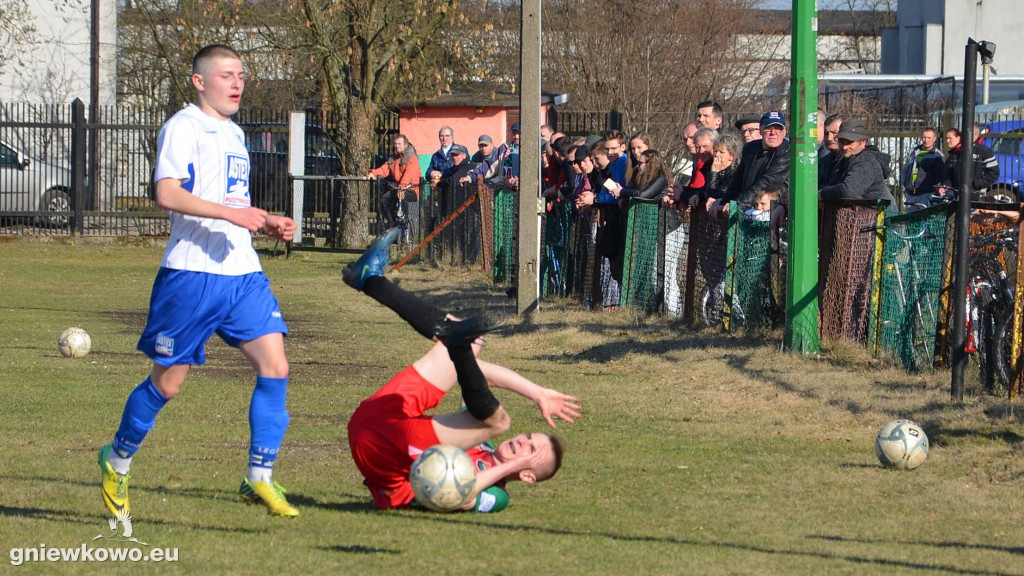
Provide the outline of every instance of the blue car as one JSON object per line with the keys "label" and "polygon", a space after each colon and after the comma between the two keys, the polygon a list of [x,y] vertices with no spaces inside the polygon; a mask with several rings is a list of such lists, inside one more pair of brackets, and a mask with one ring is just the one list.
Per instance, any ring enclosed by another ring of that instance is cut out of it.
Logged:
{"label": "blue car", "polygon": [[1016,119],[987,123],[989,131],[984,140],[984,144],[992,149],[998,162],[1000,174],[996,183],[992,186],[991,191],[994,195],[1007,194],[1010,201],[1024,201],[1021,195],[1021,186],[1024,181],[1024,167],[1021,162],[1024,158],[1024,119]]}

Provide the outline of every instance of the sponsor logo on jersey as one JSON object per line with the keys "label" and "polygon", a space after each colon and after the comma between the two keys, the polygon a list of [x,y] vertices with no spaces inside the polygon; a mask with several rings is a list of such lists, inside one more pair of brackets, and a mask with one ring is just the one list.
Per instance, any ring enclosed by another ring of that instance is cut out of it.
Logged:
{"label": "sponsor logo on jersey", "polygon": [[236,207],[247,207],[251,205],[249,190],[249,158],[245,155],[227,153],[226,158],[226,181],[227,193],[223,204]]}
{"label": "sponsor logo on jersey", "polygon": [[173,356],[174,344],[174,339],[167,336],[161,333],[157,335],[155,347],[155,352],[162,355],[169,356]]}

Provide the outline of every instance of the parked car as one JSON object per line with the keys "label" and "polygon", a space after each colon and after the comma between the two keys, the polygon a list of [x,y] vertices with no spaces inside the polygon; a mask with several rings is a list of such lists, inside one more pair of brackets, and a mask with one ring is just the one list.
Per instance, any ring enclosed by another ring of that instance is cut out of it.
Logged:
{"label": "parked car", "polygon": [[[288,176],[287,144],[288,140],[287,124],[279,123],[241,123],[241,127],[246,134],[246,141],[250,157],[250,194],[253,205],[273,212],[286,211],[291,204],[291,187]],[[319,126],[305,126],[305,175],[341,175],[341,163],[330,140]],[[310,182],[305,185],[307,199],[316,190],[328,190],[325,182]]]}
{"label": "parked car", "polygon": [[992,149],[998,162],[1000,174],[998,179],[991,189],[993,194],[1007,194],[1012,201],[1023,201],[1018,192],[1019,184],[1024,178],[1024,168],[1021,163],[1024,158],[1024,120],[1008,120],[988,123],[988,135],[983,142]]}
{"label": "parked car", "polygon": [[30,157],[6,142],[0,140],[0,212],[41,212],[35,219],[39,224],[57,227],[66,226],[69,220],[68,214],[48,215],[44,213],[61,212],[66,213],[72,211],[71,194],[71,172],[68,168],[41,161]]}

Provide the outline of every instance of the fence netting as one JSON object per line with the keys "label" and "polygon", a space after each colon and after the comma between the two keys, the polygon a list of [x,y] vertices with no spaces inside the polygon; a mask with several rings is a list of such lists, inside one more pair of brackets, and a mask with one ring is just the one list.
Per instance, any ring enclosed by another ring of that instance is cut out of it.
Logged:
{"label": "fence netting", "polygon": [[516,260],[517,256],[516,233],[517,222],[516,215],[516,196],[514,191],[501,188],[497,188],[494,195],[493,211],[494,215],[493,232],[494,257],[493,276],[494,282],[500,284],[509,284],[516,282]]}
{"label": "fence netting", "polygon": [[828,340],[845,339],[865,344],[867,339],[867,324],[872,271],[871,265],[876,247],[875,234],[861,231],[876,226],[883,211],[881,207],[832,202],[825,202],[820,236],[819,269],[820,328],[822,338]]}
{"label": "fence netting", "polygon": [[689,240],[686,252],[685,282],[683,288],[684,320],[689,323],[698,322],[705,327],[722,325],[725,294],[726,261],[727,253],[727,219],[714,216],[706,212],[703,205],[699,205],[689,212]]}
{"label": "fence netting", "polygon": [[651,314],[657,311],[662,293],[659,280],[660,212],[660,200],[648,200],[630,199],[627,215],[625,251],[624,253],[621,294],[621,304],[643,314]]}
{"label": "fence netting", "polygon": [[873,232],[883,240],[881,265],[875,267],[878,273],[874,299],[877,304],[871,325],[869,344],[873,349],[889,351],[907,370],[916,371],[933,366],[936,355],[936,338],[942,319],[940,304],[944,272],[945,249],[947,238],[947,211],[943,205],[906,214],[891,215]]}
{"label": "fence netting", "polygon": [[734,202],[730,204],[730,231],[728,245],[725,309],[726,328],[730,330],[741,328],[756,330],[774,328],[781,324],[784,314],[784,285],[783,248],[785,207],[779,205],[772,211],[741,213]]}

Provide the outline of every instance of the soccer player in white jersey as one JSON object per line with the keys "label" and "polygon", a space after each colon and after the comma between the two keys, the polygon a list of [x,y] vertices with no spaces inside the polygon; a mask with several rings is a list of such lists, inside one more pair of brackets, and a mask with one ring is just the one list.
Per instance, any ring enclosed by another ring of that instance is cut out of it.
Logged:
{"label": "soccer player in white jersey", "polygon": [[249,205],[249,159],[242,130],[230,119],[238,110],[245,83],[244,67],[238,53],[224,45],[209,45],[194,56],[191,80],[197,92],[197,101],[172,116],[159,131],[155,179],[157,204],[170,212],[172,232],[153,287],[146,327],[136,347],[153,359],[151,375],[129,394],[114,441],[99,451],[103,501],[113,516],[129,515],[128,487],[130,462],[164,405],[180,391],[191,365],[205,363],[204,344],[215,332],[228,344],[239,349],[257,373],[249,412],[250,430],[249,471],[239,490],[244,501],[265,505],[271,514],[291,517],[300,513],[286,501],[281,487],[272,478],[272,468],[290,419],[285,405],[289,368],[282,341],[288,330],[252,244],[252,232],[260,230],[283,241],[291,240],[296,229],[295,221]]}

